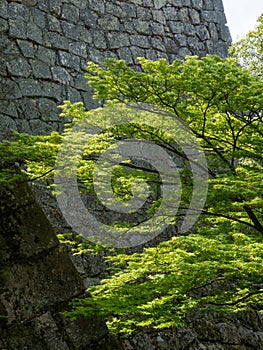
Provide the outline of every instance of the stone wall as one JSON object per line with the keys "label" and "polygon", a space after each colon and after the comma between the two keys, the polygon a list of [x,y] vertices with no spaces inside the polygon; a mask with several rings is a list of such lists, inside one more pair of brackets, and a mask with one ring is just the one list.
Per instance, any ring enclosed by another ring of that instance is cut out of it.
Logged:
{"label": "stone wall", "polygon": [[208,53],[226,56],[228,46],[231,40],[221,0],[68,0],[0,0],[0,97],[1,101],[0,120],[0,139],[6,138],[12,130],[24,131],[35,134],[45,134],[53,130],[60,130],[62,123],[59,119],[57,106],[67,99],[72,102],[83,101],[88,109],[93,107],[92,94],[83,77],[87,61],[99,62],[108,57],[124,59],[132,66],[136,65],[136,57],[142,56],[155,60],[162,57],[172,60],[194,54],[202,56]]}
{"label": "stone wall", "polygon": [[[101,318],[72,320],[63,316],[62,312],[68,308],[68,303],[72,298],[84,296],[85,287],[70,258],[60,245],[49,222],[42,211],[27,183],[23,178],[20,182],[0,187],[0,295],[0,349],[5,350],[31,349],[48,350],[54,350],[117,349],[117,344],[109,338],[107,327]],[[0,164],[0,170],[7,165]]]}

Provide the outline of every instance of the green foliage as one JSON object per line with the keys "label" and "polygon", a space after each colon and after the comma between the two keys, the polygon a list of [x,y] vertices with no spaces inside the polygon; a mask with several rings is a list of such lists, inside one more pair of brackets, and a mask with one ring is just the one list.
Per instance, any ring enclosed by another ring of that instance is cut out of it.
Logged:
{"label": "green foliage", "polygon": [[249,32],[244,39],[241,40],[234,44],[230,49],[230,54],[237,58],[241,64],[255,74],[262,78],[263,66],[263,14],[257,19],[257,25],[256,29]]}
{"label": "green foliage", "polygon": [[[174,325],[182,325],[186,313],[196,307],[226,312],[237,311],[249,304],[257,302],[262,306],[263,224],[262,198],[263,188],[263,160],[262,156],[263,140],[263,123],[262,119],[263,101],[263,82],[259,77],[239,65],[237,59],[231,58],[224,59],[209,55],[203,58],[187,57],[184,62],[177,60],[170,64],[164,58],[155,62],[140,58],[141,71],[134,71],[123,61],[109,59],[102,65],[89,63],[87,77],[97,99],[107,99],[109,105],[118,104],[118,109],[99,109],[86,112],[82,103],[72,104],[66,101],[62,107],[62,116],[70,117],[72,122],[63,136],[53,133],[49,136],[32,137],[28,135],[17,135],[15,142],[5,142],[0,147],[0,153],[6,160],[25,161],[29,177],[52,176],[57,153],[63,139],[70,133],[76,122],[86,118],[91,123],[109,118],[115,118],[114,114],[121,109],[127,113],[132,111],[124,105],[144,103],[154,105],[182,119],[200,141],[206,153],[210,175],[207,202],[199,221],[189,236],[177,237],[154,248],[147,248],[140,254],[117,254],[109,258],[116,266],[115,273],[98,286],[90,288],[93,298],[74,301],[71,316],[76,317],[82,315],[89,317],[100,315],[106,317],[112,330],[129,334],[137,327],[150,327],[162,328]],[[78,164],[77,177],[83,191],[91,191],[95,162],[115,141],[134,137],[148,140],[164,147],[175,157],[185,157],[181,150],[177,148],[168,132],[161,132],[156,124],[146,127],[143,122],[147,115],[138,110],[141,116],[141,123],[116,126],[103,130],[90,139]],[[130,163],[124,163],[114,168],[112,184],[114,194],[125,202],[131,198],[135,179],[145,180],[156,194],[160,180],[154,172],[132,168]],[[186,205],[192,190],[191,171],[187,167],[181,175],[184,186],[181,202]],[[73,134],[70,146],[74,148],[85,135],[81,132]],[[79,251],[97,251],[98,247],[81,246],[78,242],[74,247]],[[153,196],[153,208],[147,208],[150,217],[158,207],[160,199]],[[113,229],[130,227],[133,223],[114,223]],[[68,176],[75,160],[73,156],[68,162]]]}
{"label": "green foliage", "polygon": [[120,254],[110,258],[117,268],[123,267],[110,278],[103,281],[100,286],[90,288],[93,298],[74,302],[72,316],[83,314],[89,317],[99,314],[107,318],[110,328],[114,331],[130,334],[137,327],[150,327],[160,328],[183,324],[185,313],[196,307],[224,312],[238,311],[251,303],[262,304],[262,240],[263,228],[262,224],[263,162],[262,156],[263,136],[262,110],[263,104],[262,83],[260,79],[238,65],[234,58],[223,59],[213,56],[206,56],[205,58],[189,57],[184,62],[176,61],[169,65],[164,59],[154,62],[140,58],[141,72],[135,72],[126,65],[124,61],[107,60],[102,67],[93,63],[88,64],[89,73],[87,77],[91,86],[95,89],[96,98],[109,99],[109,103],[151,103],[173,112],[185,121],[200,140],[206,152],[210,170],[209,189],[206,206],[193,234],[182,237],[177,237],[154,248],[145,249],[143,253],[130,255]]}
{"label": "green foliage", "polygon": [[149,326],[160,328],[183,324],[185,313],[195,307],[205,305],[205,310],[210,309],[225,312],[237,311],[250,303],[257,302],[262,304],[263,300],[262,289],[256,285],[262,278],[262,267],[263,249],[262,240],[256,235],[250,236],[237,231],[235,226],[230,223],[225,223],[211,227],[203,227],[198,234],[194,234],[184,237],[175,237],[171,241],[161,243],[158,247],[145,249],[143,253],[130,255],[120,254],[108,259],[114,262],[116,267],[127,267],[121,269],[112,278],[102,281],[101,285],[89,289],[92,295],[92,299],[76,300],[73,304],[76,310],[69,314],[74,317],[83,314],[88,317],[92,317],[98,314],[107,318],[109,327],[114,331],[130,334],[136,327]]}

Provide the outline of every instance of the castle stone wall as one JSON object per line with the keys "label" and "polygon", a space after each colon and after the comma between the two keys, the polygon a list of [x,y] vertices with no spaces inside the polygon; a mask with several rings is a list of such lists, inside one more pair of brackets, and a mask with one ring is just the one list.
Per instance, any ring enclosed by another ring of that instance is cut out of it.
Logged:
{"label": "castle stone wall", "polygon": [[1,0],[0,5],[0,99],[1,103],[0,116],[0,139],[8,137],[12,130],[37,134],[44,134],[61,129],[62,123],[57,106],[65,100],[73,102],[83,101],[88,110],[96,105],[92,100],[92,93],[83,77],[87,61],[101,62],[107,57],[124,59],[132,66],[136,65],[136,57],[141,56],[154,60],[163,57],[170,61],[190,55],[204,55],[208,53],[226,56],[228,47],[231,41],[221,0],[85,0]]}

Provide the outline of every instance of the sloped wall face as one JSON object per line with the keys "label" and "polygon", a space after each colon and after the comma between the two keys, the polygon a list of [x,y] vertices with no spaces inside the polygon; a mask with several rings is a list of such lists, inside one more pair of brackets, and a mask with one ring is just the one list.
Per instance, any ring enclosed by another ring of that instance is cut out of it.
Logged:
{"label": "sloped wall face", "polygon": [[67,99],[72,102],[83,101],[88,110],[94,106],[91,96],[92,94],[83,77],[87,61],[101,62],[107,57],[124,59],[132,66],[136,65],[136,57],[141,56],[155,60],[162,57],[172,60],[194,54],[202,56],[207,53],[215,53],[221,56],[226,56],[228,46],[231,40],[221,0],[132,0],[126,1],[112,0],[0,0],[0,96],[1,102],[0,119],[1,139],[6,138],[12,129],[37,134],[45,134],[53,130],[59,130],[62,124],[58,117],[59,113],[57,106]]}

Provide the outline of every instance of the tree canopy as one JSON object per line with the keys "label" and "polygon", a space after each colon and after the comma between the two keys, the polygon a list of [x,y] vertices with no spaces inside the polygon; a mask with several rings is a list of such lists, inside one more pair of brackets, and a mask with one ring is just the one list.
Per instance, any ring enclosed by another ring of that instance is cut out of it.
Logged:
{"label": "tree canopy", "polygon": [[257,25],[256,29],[249,32],[244,39],[242,39],[230,47],[230,54],[237,58],[242,66],[246,67],[248,69],[253,73],[260,76],[262,79],[263,65],[263,44],[262,46],[263,40],[263,14],[257,19]]}
{"label": "tree canopy", "polygon": [[[72,121],[63,136],[56,133],[46,136],[16,135],[16,142],[4,142],[0,148],[1,155],[5,160],[26,161],[28,175],[34,178],[52,176],[57,154],[64,140],[80,120],[88,120],[90,124],[107,119],[110,113],[128,113],[135,105],[139,109],[142,103],[155,106],[183,121],[199,141],[206,155],[209,176],[206,202],[198,221],[187,235],[177,236],[154,247],[146,248],[140,253],[130,254],[118,253],[108,258],[115,266],[112,276],[90,289],[93,298],[75,301],[70,315],[74,317],[81,315],[89,317],[100,315],[105,316],[112,330],[129,334],[137,327],[152,327],[161,328],[183,324],[185,314],[193,308],[210,309],[225,312],[237,311],[253,303],[263,306],[262,272],[263,266],[263,197],[263,160],[262,155],[263,137],[263,84],[259,72],[259,66],[252,70],[242,67],[235,58],[222,58],[208,54],[205,58],[187,57],[184,61],[176,60],[169,64],[164,58],[155,62],[139,57],[140,70],[132,70],[124,61],[109,59],[101,64],[88,63],[87,82],[95,89],[95,98],[106,101],[109,107],[86,111],[81,103],[64,102],[62,116],[70,117]],[[97,159],[116,140],[130,139],[134,137],[153,142],[164,148],[175,158],[182,158],[187,166],[180,174],[184,188],[182,194],[182,207],[187,206],[193,187],[191,170],[188,165],[185,153],[175,145],[175,141],[168,132],[161,132],[153,117],[151,126],[144,123],[145,111],[140,110],[141,120],[136,124],[115,125],[98,133],[83,150],[83,155],[78,164],[78,179],[82,190],[93,190],[93,172]],[[132,199],[134,184],[141,190],[136,178],[143,180],[153,189],[153,208],[147,207],[145,220],[152,216],[161,203],[160,180],[154,169],[127,163],[119,164],[117,158],[112,183],[114,194],[124,202]],[[122,224],[126,228],[139,226],[140,222],[127,221]],[[72,135],[73,141],[85,136],[81,132]],[[116,231],[121,225],[119,221],[111,226]],[[1,181],[7,181],[9,173],[4,172]],[[179,211],[171,223],[177,223]]]}

